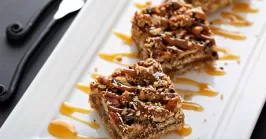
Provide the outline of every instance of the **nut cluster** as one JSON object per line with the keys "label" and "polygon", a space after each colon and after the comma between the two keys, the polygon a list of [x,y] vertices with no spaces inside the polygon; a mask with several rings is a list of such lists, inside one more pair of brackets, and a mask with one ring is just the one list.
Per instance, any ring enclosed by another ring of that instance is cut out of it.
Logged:
{"label": "nut cluster", "polygon": [[107,104],[104,107],[106,112],[109,113],[109,117],[126,133],[128,127],[134,124],[141,124],[145,123],[154,124],[164,122],[169,118],[173,117],[177,118],[183,117],[183,113],[180,110],[182,104],[180,96],[176,93],[173,85],[169,77],[163,73],[160,64],[152,59],[147,59],[147,60],[139,62],[135,64],[128,69],[122,69],[115,72],[110,76],[106,77],[102,76],[97,78],[95,82],[91,83],[92,93],[96,90],[97,94],[90,94],[93,95],[97,95],[101,97],[102,104]]}
{"label": "nut cluster", "polygon": [[[167,51],[176,53],[177,52],[184,52],[182,51],[201,49],[207,47],[212,47],[215,43],[214,39],[210,37],[211,31],[208,25],[207,18],[204,12],[199,8],[193,8],[193,6],[182,1],[169,1],[164,3],[159,6],[151,7],[135,14],[133,21],[133,30],[132,30],[134,42],[144,43],[144,46],[148,48],[157,48],[157,51],[163,52]],[[147,36],[144,42],[139,42],[138,39],[141,38],[139,35],[145,35]]]}

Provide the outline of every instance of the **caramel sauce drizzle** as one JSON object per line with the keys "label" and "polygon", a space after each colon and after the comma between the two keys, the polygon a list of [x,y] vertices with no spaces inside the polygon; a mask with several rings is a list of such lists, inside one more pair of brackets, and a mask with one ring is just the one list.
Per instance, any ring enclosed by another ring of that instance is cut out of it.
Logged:
{"label": "caramel sauce drizzle", "polygon": [[205,72],[210,75],[217,76],[222,76],[226,74],[227,73],[223,70],[222,69],[210,66],[206,66],[205,68]]}
{"label": "caramel sauce drizzle", "polygon": [[145,9],[151,6],[152,4],[152,2],[151,1],[147,1],[147,2],[143,4],[141,3],[134,2],[136,3],[134,3],[137,8],[141,10]]}
{"label": "caramel sauce drizzle", "polygon": [[214,34],[225,37],[225,38],[229,38],[235,40],[245,40],[246,38],[247,37],[242,35],[238,32],[233,32],[225,30],[219,28],[211,27],[211,30],[213,33]]}
{"label": "caramel sauce drizzle", "polygon": [[103,76],[101,74],[97,73],[91,73],[91,78],[95,79],[100,76]]}
{"label": "caramel sauce drizzle", "polygon": [[196,103],[190,102],[183,102],[182,105],[182,109],[187,110],[191,110],[199,112],[202,112],[204,109],[202,106]]}
{"label": "caramel sauce drizzle", "polygon": [[179,89],[177,88],[175,89],[178,93],[189,94],[199,95],[212,97],[213,96],[217,96],[218,94],[218,92],[212,88],[212,87],[207,84],[198,82],[190,79],[184,78],[176,78],[174,81],[174,83],[181,84],[186,84],[194,86],[198,88],[200,90],[196,91],[190,90]]}
{"label": "caramel sauce drizzle", "polygon": [[192,128],[187,124],[183,124],[181,128],[182,129],[178,129],[175,131],[177,135],[178,134],[180,136],[184,137],[185,136],[189,136],[192,132]]}
{"label": "caramel sauce drizzle", "polygon": [[239,60],[240,58],[240,56],[235,54],[230,51],[230,49],[226,48],[219,47],[215,47],[214,49],[219,52],[223,53],[225,55],[219,56],[219,60]]}
{"label": "caramel sauce drizzle", "polygon": [[133,43],[132,36],[131,35],[127,35],[119,32],[113,32],[116,36],[123,40],[124,43],[130,45],[134,44]]}
{"label": "caramel sauce drizzle", "polygon": [[99,53],[99,57],[100,57],[105,60],[110,62],[118,64],[124,66],[128,67],[131,65],[122,63],[119,61],[117,61],[117,57],[122,57],[135,58],[139,58],[138,54],[135,52],[131,53],[121,53],[109,54]]}
{"label": "caramel sauce drizzle", "polygon": [[71,123],[65,120],[57,119],[52,121],[49,124],[48,128],[48,132],[55,137],[60,138],[66,138],[83,139],[105,139],[103,138],[96,138],[83,136],[78,134],[78,133],[74,125]]}
{"label": "caramel sauce drizzle", "polygon": [[91,127],[96,129],[101,127],[96,123],[94,122],[89,122],[79,118],[72,115],[75,111],[76,112],[84,114],[87,114],[91,112],[91,110],[83,108],[78,107],[66,102],[63,102],[61,105],[60,110],[61,114],[62,114],[71,118],[75,120],[90,126]]}
{"label": "caramel sauce drizzle", "polygon": [[237,4],[236,2],[232,9],[234,12],[240,12],[253,13],[257,13],[259,10],[251,6],[249,3],[245,2],[238,2]]}
{"label": "caramel sauce drizzle", "polygon": [[77,83],[76,86],[77,88],[87,94],[91,93],[90,92],[90,86],[88,85],[83,85],[79,83]]}
{"label": "caramel sauce drizzle", "polygon": [[225,18],[229,20],[229,21],[222,20],[220,19],[216,19],[211,22],[214,24],[223,24],[237,26],[251,26],[253,23],[247,20],[241,16],[235,13],[229,12],[222,12],[221,15],[224,19]]}

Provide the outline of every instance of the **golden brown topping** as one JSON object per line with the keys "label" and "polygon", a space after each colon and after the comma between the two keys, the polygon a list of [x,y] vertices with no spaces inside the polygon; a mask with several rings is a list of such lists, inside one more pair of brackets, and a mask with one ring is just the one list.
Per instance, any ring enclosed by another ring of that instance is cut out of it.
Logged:
{"label": "golden brown topping", "polygon": [[162,68],[159,63],[151,59],[146,59],[148,60],[138,62],[129,68],[131,69],[123,69],[115,71],[111,76],[107,77],[100,76],[96,80],[96,82],[91,84],[92,92],[96,91],[101,94],[102,100],[107,104],[106,109],[109,113],[110,118],[117,124],[126,125],[130,125],[133,123],[145,122],[147,120],[155,122],[162,122],[166,120],[172,116],[178,115],[178,109],[180,109],[182,104],[181,99],[175,91],[173,84],[171,82],[169,77],[163,73]]}
{"label": "golden brown topping", "polygon": [[[210,37],[211,33],[210,29],[208,26],[207,18],[203,11],[199,8],[194,8],[189,4],[187,4],[183,1],[173,1],[169,0],[159,6],[151,7],[140,12],[135,14],[133,21],[133,29],[137,28],[143,32],[145,32],[149,35],[144,43],[144,46],[151,48],[155,47],[165,51],[169,51],[174,53],[189,50],[195,49],[199,49],[209,46],[215,45],[214,39]],[[133,40],[136,40],[135,36],[133,34]]]}

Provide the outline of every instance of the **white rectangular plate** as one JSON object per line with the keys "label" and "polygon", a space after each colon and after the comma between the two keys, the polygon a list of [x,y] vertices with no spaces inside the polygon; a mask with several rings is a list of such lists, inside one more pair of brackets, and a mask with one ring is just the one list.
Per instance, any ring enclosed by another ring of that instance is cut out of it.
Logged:
{"label": "white rectangular plate", "polygon": [[[96,66],[100,73],[106,75],[111,73],[120,66],[100,59],[97,55],[98,52],[115,53],[136,51],[135,47],[126,45],[111,33],[117,31],[130,34],[131,25],[130,21],[136,9],[132,0],[88,0],[86,4],[60,42],[22,98],[2,127],[0,131],[0,139],[22,139],[36,136],[54,138],[47,131],[47,127],[50,121],[57,118],[66,119],[73,122],[80,134],[95,137],[109,137],[101,124],[101,129],[96,130],[68,118],[59,114],[59,107],[61,103],[65,101],[83,107],[90,107],[88,103],[88,96],[75,88],[75,83],[89,84],[92,80],[90,74]],[[210,97],[194,96],[192,101],[201,104],[204,108],[204,112],[185,111],[185,120],[193,129],[192,134],[185,138],[192,139],[246,139],[250,137],[264,103],[266,94],[266,86],[265,82],[266,72],[266,50],[264,46],[266,39],[265,27],[266,1],[260,0],[250,2],[261,11],[255,14],[246,13],[240,14],[247,19],[254,22],[253,26],[240,28],[224,25],[220,27],[232,31],[236,30],[247,36],[247,39],[243,41],[237,41],[216,36],[217,44],[222,47],[231,48],[233,52],[238,53],[241,57],[241,63],[239,64],[235,61],[229,61],[227,66],[224,66],[224,62],[218,61],[217,64],[223,66],[227,72],[225,76],[213,76],[191,72],[182,76],[208,84],[220,92],[217,97]],[[75,114],[79,117],[90,120],[96,119],[99,124],[100,122],[95,113],[87,115]],[[122,62],[133,64],[139,60],[125,59]],[[161,138],[170,139],[178,138],[177,134]],[[157,4],[161,2],[160,0],[153,0],[153,4]],[[218,13],[208,18],[219,17]],[[224,94],[224,100],[220,99],[220,94]],[[229,11],[229,8],[223,11]],[[206,118],[207,122],[203,122]]]}

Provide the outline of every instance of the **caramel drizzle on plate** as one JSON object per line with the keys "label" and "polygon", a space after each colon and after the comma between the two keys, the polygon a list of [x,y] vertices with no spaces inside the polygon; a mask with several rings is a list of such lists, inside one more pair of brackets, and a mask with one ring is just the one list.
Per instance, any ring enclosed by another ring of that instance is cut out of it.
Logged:
{"label": "caramel drizzle on plate", "polygon": [[257,13],[259,10],[256,8],[252,7],[249,3],[245,2],[238,2],[237,4],[236,2],[232,9],[234,12],[238,12],[253,13]]}
{"label": "caramel drizzle on plate", "polygon": [[198,82],[187,78],[176,78],[174,81],[174,83],[181,84],[185,84],[194,86],[198,88],[198,91],[188,90],[180,89],[176,88],[175,90],[179,93],[194,95],[198,95],[207,96],[211,97],[219,95],[218,94],[218,92],[212,88],[212,87],[207,84]]}
{"label": "caramel drizzle on plate", "polygon": [[63,102],[61,105],[60,110],[61,114],[65,115],[66,116],[70,117],[70,118],[85,124],[90,126],[91,127],[97,129],[101,127],[96,123],[94,122],[89,122],[74,116],[72,114],[76,112],[84,114],[87,114],[91,112],[91,110],[84,108],[78,107],[66,102]]}
{"label": "caramel drizzle on plate", "polygon": [[223,18],[229,19],[227,21],[220,19],[216,19],[211,22],[214,24],[223,24],[237,26],[251,26],[253,23],[247,20],[241,16],[235,13],[229,12],[222,12],[221,15]]}
{"label": "caramel drizzle on plate", "polygon": [[144,3],[138,3],[136,2],[134,3],[137,8],[141,10],[145,9],[151,6],[152,4],[152,2],[150,1],[148,1]]}
{"label": "caramel drizzle on plate", "polygon": [[129,64],[125,64],[117,60],[118,57],[122,57],[135,58],[139,58],[138,54],[135,52],[131,52],[133,53],[118,53],[112,54],[100,53],[98,54],[100,58],[101,58],[107,61],[118,64],[124,66],[128,67],[130,66]]}
{"label": "caramel drizzle on plate", "polygon": [[190,102],[183,102],[182,105],[182,109],[187,110],[191,110],[195,111],[200,112],[204,111],[204,108],[200,105],[196,103]]}
{"label": "caramel drizzle on plate", "polygon": [[[49,133],[54,136],[60,138],[90,139],[104,139],[102,138],[95,138],[83,136],[79,135],[74,125],[70,122],[63,120],[57,119],[50,122],[48,128]],[[186,84],[192,85],[197,87],[200,89],[197,91],[179,89],[175,89],[179,92],[186,93],[191,93],[199,95],[208,96],[215,96],[219,93],[214,90],[207,84],[197,82],[189,79],[183,78],[177,78],[175,83]],[[64,115],[95,128],[99,128],[98,124],[94,122],[89,122],[81,119],[72,115],[75,111],[83,114],[87,114],[91,112],[89,109],[81,108],[65,102],[63,102],[60,108],[60,112]],[[230,21],[225,21],[220,19],[216,19],[212,22],[215,24],[227,24],[235,26],[249,26],[253,24],[253,23],[249,21],[237,14],[229,12],[222,12],[221,15],[224,18],[228,19]],[[100,57],[108,61],[124,66],[130,66],[120,62],[115,59],[120,56],[132,58],[138,58],[138,55],[135,53],[120,53],[118,54],[99,54]],[[211,29],[214,34],[229,38],[236,40],[245,40],[247,36],[244,36],[237,32],[232,32],[217,28],[212,27]],[[251,7],[249,3],[240,2],[235,4],[232,10],[236,12],[249,12],[254,13],[258,12],[258,9]],[[229,49],[216,47],[216,50],[225,54],[218,59],[220,60],[239,60],[239,56],[234,54],[229,51]],[[182,109],[189,110],[199,111],[200,112],[205,109],[200,105],[192,102],[183,102]],[[183,124],[181,129],[175,131],[178,135],[182,136],[186,136],[191,135],[192,129],[188,124]],[[123,43],[131,45],[133,41],[131,36],[118,32],[114,32],[115,35],[123,40]],[[224,75],[225,73],[223,70],[212,67],[207,67],[206,70],[207,73],[213,75]],[[152,3],[149,1],[144,4],[136,3],[135,2],[135,6],[140,9],[144,9],[149,7]],[[91,92],[89,86],[82,85],[77,83],[77,88],[87,93]],[[92,73],[90,77],[94,78],[101,75],[97,73]]]}
{"label": "caramel drizzle on plate", "polygon": [[229,38],[235,40],[245,40],[246,38],[247,37],[243,35],[238,32],[233,32],[229,31],[214,27],[211,27],[211,29],[212,33],[217,35],[222,36],[226,38]]}
{"label": "caramel drizzle on plate", "polygon": [[219,60],[239,60],[240,58],[240,56],[231,52],[230,49],[226,48],[219,47],[215,47],[214,49],[219,52],[223,53],[223,55],[221,56],[219,56]]}
{"label": "caramel drizzle on plate", "polygon": [[131,35],[127,35],[123,33],[117,32],[113,32],[114,34],[122,40],[123,40],[124,43],[130,45],[134,44],[133,43],[132,36]]}
{"label": "caramel drizzle on plate", "polygon": [[48,128],[48,132],[55,137],[60,138],[65,138],[82,139],[105,139],[103,138],[96,138],[83,136],[78,134],[78,133],[74,125],[71,123],[65,120],[57,119],[52,121],[49,124]]}
{"label": "caramel drizzle on plate", "polygon": [[223,70],[219,68],[211,66],[206,66],[205,68],[205,72],[210,75],[215,76],[222,76],[226,74],[227,73]]}
{"label": "caramel drizzle on plate", "polygon": [[76,86],[77,88],[87,94],[91,93],[90,92],[90,86],[88,85],[83,85],[79,83],[77,83]]}
{"label": "caramel drizzle on plate", "polygon": [[176,135],[177,133],[178,135],[183,137],[188,136],[192,133],[192,128],[187,124],[183,124],[181,128],[176,130],[175,131]]}

